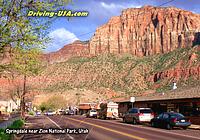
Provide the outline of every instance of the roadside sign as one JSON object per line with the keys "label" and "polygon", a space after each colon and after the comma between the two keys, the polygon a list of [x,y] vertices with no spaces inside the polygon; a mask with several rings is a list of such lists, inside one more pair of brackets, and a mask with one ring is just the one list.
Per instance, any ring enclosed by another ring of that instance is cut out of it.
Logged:
{"label": "roadside sign", "polygon": [[130,102],[133,102],[131,103],[135,102],[135,97],[131,97],[130,100]]}

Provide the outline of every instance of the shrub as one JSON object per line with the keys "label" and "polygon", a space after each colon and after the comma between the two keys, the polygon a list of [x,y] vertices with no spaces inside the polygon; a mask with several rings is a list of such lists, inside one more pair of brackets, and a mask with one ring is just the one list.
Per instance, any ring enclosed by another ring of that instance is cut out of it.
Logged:
{"label": "shrub", "polygon": [[4,131],[6,130],[0,128],[0,140],[10,140],[11,138],[11,137],[8,133],[7,135]]}
{"label": "shrub", "polygon": [[31,110],[28,114],[33,116],[34,114],[33,110],[32,112]]}
{"label": "shrub", "polygon": [[20,128],[24,125],[24,121],[21,119],[14,121],[12,125],[9,127],[7,128],[12,128],[17,129],[15,128]]}
{"label": "shrub", "polygon": [[[15,120],[12,124],[11,126],[7,127],[8,128],[15,129],[20,128],[24,125],[24,121],[21,119],[17,120]],[[10,140],[11,139],[11,135],[5,133],[5,130],[0,128],[0,140]]]}

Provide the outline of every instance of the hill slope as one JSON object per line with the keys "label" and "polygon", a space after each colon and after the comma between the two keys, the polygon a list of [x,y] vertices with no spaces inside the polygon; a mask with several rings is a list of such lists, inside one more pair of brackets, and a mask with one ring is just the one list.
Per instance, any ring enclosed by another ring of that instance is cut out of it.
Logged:
{"label": "hill slope", "polygon": [[[97,29],[94,35],[89,42],[83,42],[77,41],[71,44],[65,46],[57,52],[43,55],[43,60],[47,62],[41,74],[36,77],[30,77],[28,85],[33,89],[37,90],[37,94],[45,93],[47,98],[51,94],[63,94],[71,100],[77,100],[74,102],[101,100],[121,96],[128,96],[132,95],[137,96],[148,90],[160,92],[171,89],[172,82],[178,82],[178,88],[184,87],[200,86],[200,47],[198,46],[200,43],[200,15],[187,11],[172,7],[159,7],[145,6],[141,8],[132,8],[124,10],[120,16],[111,18],[109,22]],[[9,54],[1,56],[3,58],[1,62],[7,62],[10,53],[10,47],[4,47],[4,54]],[[0,78],[1,87],[0,92],[4,90],[6,81],[1,82],[4,78]]]}
{"label": "hill slope", "polygon": [[48,92],[63,91],[76,88],[81,89],[86,89],[95,91],[99,92],[99,89],[108,89],[112,90],[116,92],[123,92],[127,94],[137,95],[148,89],[161,90],[166,90],[171,88],[172,82],[178,82],[178,87],[183,86],[194,86],[199,84],[200,76],[200,47],[196,46],[192,48],[181,48],[163,55],[154,55],[150,57],[135,57],[128,54],[120,55],[106,54],[93,57],[89,58],[79,57],[73,57],[65,62],[57,63],[50,65],[46,68],[44,70],[41,75],[34,80],[39,80],[38,85],[41,85],[43,82],[43,89],[47,90]]}

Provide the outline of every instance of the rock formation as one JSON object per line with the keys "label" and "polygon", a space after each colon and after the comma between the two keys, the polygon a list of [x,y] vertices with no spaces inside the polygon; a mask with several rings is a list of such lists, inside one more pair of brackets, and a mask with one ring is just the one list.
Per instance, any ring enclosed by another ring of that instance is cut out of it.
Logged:
{"label": "rock formation", "polygon": [[98,28],[90,41],[90,54],[93,55],[104,53],[113,53],[115,54],[130,53],[137,56],[146,56],[161,53],[166,53],[174,50],[178,48],[190,47],[200,43],[200,15],[187,11],[173,7],[159,7],[145,6],[141,8],[132,8],[124,10],[120,16],[112,17],[108,23]]}
{"label": "rock formation", "polygon": [[139,57],[169,52],[179,48],[191,47],[200,44],[200,15],[187,11],[173,7],[161,7],[145,6],[141,8],[130,8],[122,11],[122,14],[119,16],[112,17],[109,22],[97,28],[95,33],[93,37],[87,42],[75,41],[75,42],[65,46],[63,48],[56,52],[49,53],[44,55],[44,57],[49,63],[66,61],[69,58],[73,56],[93,56],[104,53],[108,53],[119,54],[128,53]]}
{"label": "rock formation", "polygon": [[[121,15],[116,17],[112,17],[108,23],[98,28],[97,29],[93,37],[87,42],[75,41],[75,42],[65,46],[58,51],[49,53],[42,56],[43,59],[52,64],[46,67],[41,74],[35,77],[29,77],[28,82],[29,86],[37,89],[41,88],[41,92],[61,92],[69,90],[70,92],[75,89],[75,94],[79,95],[77,91],[79,89],[83,90],[84,89],[95,91],[100,96],[104,93],[114,96],[119,95],[119,92],[131,94],[140,92],[147,89],[153,89],[153,93],[157,89],[170,84],[174,81],[178,83],[189,81],[200,84],[200,46],[197,45],[200,44],[200,15],[187,11],[172,7],[159,7],[145,6],[141,8],[131,8],[123,11]],[[9,58],[10,47],[4,47],[4,52],[0,59],[2,58],[4,63]],[[11,86],[1,76],[0,81],[0,91],[1,93],[6,86],[10,89]],[[95,57],[83,59],[85,60],[73,59],[78,61],[66,61],[74,56]],[[98,54],[108,53],[119,54],[128,53],[133,55],[100,55]],[[62,62],[65,61],[67,63],[61,63],[53,64],[55,62]],[[143,56],[155,55],[151,57],[143,57]],[[97,96],[93,98],[97,101]],[[86,94],[85,97],[90,95]]]}
{"label": "rock formation", "polygon": [[77,41],[74,42],[70,44],[64,46],[63,48],[56,52],[52,52],[47,54],[44,54],[43,59],[50,63],[59,62],[60,62],[64,61],[73,56],[88,56],[89,54],[88,42],[86,40],[85,42],[77,40]]}

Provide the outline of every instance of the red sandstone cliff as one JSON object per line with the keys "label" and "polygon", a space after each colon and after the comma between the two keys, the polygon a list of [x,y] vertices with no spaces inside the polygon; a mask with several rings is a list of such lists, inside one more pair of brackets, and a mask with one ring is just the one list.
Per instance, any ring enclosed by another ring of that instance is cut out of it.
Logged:
{"label": "red sandstone cliff", "polygon": [[[97,55],[103,53],[116,53],[114,54],[130,53],[137,56],[145,56],[160,53],[175,52],[176,48],[192,47],[193,45],[200,44],[200,15],[172,7],[164,8],[146,6],[141,8],[131,8],[123,11],[121,16],[111,18],[111,20],[106,24],[98,28],[94,35],[89,42],[76,41],[73,43],[65,46],[58,51],[43,55],[43,59],[44,59],[51,63],[65,61],[73,56],[88,56]],[[155,63],[151,65],[147,64],[146,66],[142,63],[137,67],[131,67],[136,65],[135,60],[128,61],[130,60],[125,61],[119,66],[110,62],[103,58],[101,59],[82,64],[74,64],[66,63],[64,68],[62,65],[51,65],[42,73],[40,77],[31,78],[29,81],[34,85],[39,86],[43,85],[50,86],[49,90],[59,86],[80,87],[85,86],[89,88],[94,87],[94,88],[102,86],[103,84],[110,88],[118,84],[115,88],[125,89],[131,90],[138,87],[139,90],[148,88],[147,80],[151,83],[155,83],[155,88],[159,88],[160,84],[155,82],[165,80],[164,84],[169,83],[173,80],[178,81],[192,78],[199,81],[200,75],[199,52],[199,47],[196,47],[196,53],[194,53],[187,59],[183,61],[176,60],[175,55],[169,58],[172,61],[179,61],[175,65],[165,69],[159,69],[150,74],[149,71],[154,68]],[[2,57],[4,62],[9,58],[10,47],[5,47]],[[3,83],[7,84],[4,79],[0,83],[4,89]],[[189,62],[186,68],[184,61]],[[68,85],[62,85],[63,80]],[[99,64],[95,62],[99,60]],[[158,63],[161,61],[156,61],[154,62]],[[168,64],[168,60],[167,62],[164,64]],[[9,89],[10,85],[7,86]]]}
{"label": "red sandstone cliff", "polygon": [[56,52],[52,52],[47,54],[44,54],[43,59],[44,59],[49,62],[52,63],[57,62],[61,62],[66,60],[73,56],[88,56],[89,54],[89,49],[88,42],[85,42],[79,41],[78,40],[70,44],[64,46],[63,48]]}
{"label": "red sandstone cliff", "polygon": [[173,67],[166,70],[161,71],[154,73],[149,77],[148,76],[147,81],[154,83],[160,80],[166,80],[170,81],[171,80],[176,81],[185,80],[189,80],[187,79],[192,78],[196,80],[200,80],[200,63],[198,59],[199,59],[197,53],[198,52],[200,51],[200,46],[196,46],[192,49],[195,51],[191,54],[190,54],[189,58],[185,60],[181,60]]}
{"label": "red sandstone cliff", "polygon": [[130,53],[137,56],[146,56],[159,53],[165,53],[173,50],[177,48],[190,47],[196,44],[200,43],[200,15],[173,7],[159,7],[145,6],[141,8],[132,8],[124,10],[120,16],[112,17],[108,23],[98,28],[90,41],[90,54],[94,55],[102,53],[113,53],[117,54],[126,53]]}
{"label": "red sandstone cliff", "polygon": [[51,63],[56,62],[60,62],[65,61],[69,58],[73,56],[92,56],[103,53],[112,53],[116,54],[129,53],[133,55],[140,56],[146,56],[155,54],[166,53],[175,50],[176,48],[180,48],[191,47],[197,44],[200,44],[200,15],[187,11],[173,7],[161,7],[145,6],[141,8],[131,8],[124,10],[120,16],[112,17],[109,22],[100,27],[98,27],[93,37],[87,42],[75,41],[75,42],[65,46],[61,49],[59,51],[50,53],[43,56],[47,61]]}

